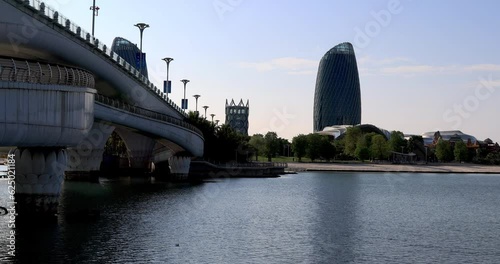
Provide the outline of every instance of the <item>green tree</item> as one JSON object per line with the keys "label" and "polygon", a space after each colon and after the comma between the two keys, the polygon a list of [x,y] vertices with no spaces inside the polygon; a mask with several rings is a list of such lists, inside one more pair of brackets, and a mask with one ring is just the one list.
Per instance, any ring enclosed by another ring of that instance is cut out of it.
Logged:
{"label": "green tree", "polygon": [[282,156],[287,156],[287,153],[288,155],[287,149],[290,144],[290,142],[286,139],[279,137],[278,139],[278,143],[279,155]]}
{"label": "green tree", "polygon": [[437,158],[440,162],[445,162],[453,160],[453,153],[452,148],[449,142],[442,139],[439,139],[439,140],[436,145],[435,150],[435,154]]}
{"label": "green tree", "polygon": [[267,157],[268,157],[268,161],[272,161],[272,157],[279,151],[279,144],[278,137],[276,132],[267,132],[264,138],[265,140],[265,150],[264,152]]}
{"label": "green tree", "polygon": [[259,154],[264,154],[265,152],[266,147],[266,143],[263,135],[261,134],[255,134],[250,138],[249,143],[249,145],[255,150],[256,158],[257,158]]}
{"label": "green tree", "polygon": [[485,160],[486,164],[496,165],[500,165],[500,153],[495,152],[491,152],[486,155]]}
{"label": "green tree", "polygon": [[110,156],[126,157],[127,155],[127,148],[124,142],[118,134],[114,131],[113,131],[109,138],[107,140],[104,149],[104,154]]}
{"label": "green tree", "polygon": [[248,141],[249,141],[248,137],[236,131],[231,127],[227,124],[222,124],[216,131],[216,135],[217,149],[216,151],[218,160],[225,162],[234,160],[238,162],[246,161],[249,148]]}
{"label": "green tree", "polygon": [[365,137],[360,137],[357,142],[356,145],[355,154],[358,159],[362,161],[369,159],[370,155],[370,151],[367,144]]}
{"label": "green tree", "polygon": [[308,135],[307,134],[307,139],[308,145],[306,151],[306,156],[310,158],[313,163],[316,159],[320,158],[320,150],[321,146],[322,136],[318,134],[313,133]]}
{"label": "green tree", "polygon": [[468,150],[466,145],[462,140],[455,142],[454,150],[454,154],[455,160],[459,162],[466,161],[468,158]]}
{"label": "green tree", "polygon": [[349,156],[356,157],[356,150],[357,146],[356,145],[359,139],[362,135],[362,130],[358,127],[348,127],[345,133],[344,142],[344,153]]}
{"label": "green tree", "polygon": [[299,134],[299,135],[293,138],[292,141],[292,149],[299,162],[303,160],[301,160],[306,154],[306,152],[308,144],[307,136],[302,134]]}
{"label": "green tree", "polygon": [[320,156],[325,160],[329,162],[329,161],[335,157],[336,151],[335,147],[329,139],[328,136],[321,136],[319,151]]}
{"label": "green tree", "polygon": [[343,155],[344,153],[345,143],[344,139],[336,139],[333,141],[334,147],[335,145],[337,155]]}
{"label": "green tree", "polygon": [[201,118],[197,112],[192,112],[192,111],[188,113],[188,122],[189,122],[196,127],[201,130],[204,138],[204,158],[210,160],[218,160],[217,153],[217,146],[216,127],[208,121],[203,118]]}
{"label": "green tree", "polygon": [[226,124],[219,126],[215,126],[215,124],[200,117],[196,112],[189,112],[187,120],[193,125],[199,129],[200,129],[203,134],[205,140],[204,147],[204,158],[212,161],[225,162],[230,161],[235,159],[239,162],[246,160],[249,149],[248,142],[250,138],[236,131]]}
{"label": "green tree", "polygon": [[413,152],[415,153],[424,149],[424,142],[422,136],[418,136],[412,135],[407,142],[407,146],[408,152]]}
{"label": "green tree", "polygon": [[407,149],[409,153],[415,153],[420,160],[425,160],[426,152],[423,137],[414,135],[410,137],[407,142]]}
{"label": "green tree", "polygon": [[401,151],[403,147],[403,152],[405,147],[406,149],[407,143],[405,139],[404,140],[404,135],[402,132],[398,131],[393,131],[392,130],[390,139],[389,141],[390,151],[398,152],[402,152]]}
{"label": "green tree", "polygon": [[367,147],[370,148],[372,144],[372,140],[374,136],[378,135],[380,135],[374,132],[369,132],[371,133],[364,134],[363,136],[365,140],[366,144]]}
{"label": "green tree", "polygon": [[389,153],[390,153],[388,144],[384,136],[378,134],[372,137],[372,143],[370,147],[370,153],[372,158],[375,159],[381,160],[386,159],[389,157]]}

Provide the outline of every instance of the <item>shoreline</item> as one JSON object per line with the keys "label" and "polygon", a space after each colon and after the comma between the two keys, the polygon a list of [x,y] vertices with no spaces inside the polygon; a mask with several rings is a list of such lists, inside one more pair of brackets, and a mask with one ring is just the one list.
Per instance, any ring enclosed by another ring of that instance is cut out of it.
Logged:
{"label": "shoreline", "polygon": [[379,172],[402,173],[439,173],[484,174],[500,174],[500,166],[472,164],[460,164],[456,163],[444,164],[435,163],[429,164],[381,164],[359,163],[346,164],[332,163],[303,163],[295,162],[293,163],[288,163],[287,171],[296,172],[318,171],[357,172]]}

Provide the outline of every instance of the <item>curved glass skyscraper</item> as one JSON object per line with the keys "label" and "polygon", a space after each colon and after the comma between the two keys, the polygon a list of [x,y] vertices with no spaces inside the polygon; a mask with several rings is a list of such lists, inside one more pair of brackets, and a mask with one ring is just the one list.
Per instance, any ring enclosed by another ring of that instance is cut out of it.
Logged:
{"label": "curved glass skyscraper", "polygon": [[[111,50],[122,58],[128,63],[136,68],[143,75],[148,78],[148,72],[146,63],[145,54],[140,55],[140,49],[134,44],[126,39],[120,37],[116,37],[113,42]],[[142,58],[142,63],[141,61]]]}
{"label": "curved glass skyscraper", "polygon": [[359,75],[354,50],[352,44],[346,42],[335,46],[324,55],[320,62],[316,82],[314,104],[314,131],[321,131],[325,126],[344,125],[355,125],[361,123],[361,99]]}

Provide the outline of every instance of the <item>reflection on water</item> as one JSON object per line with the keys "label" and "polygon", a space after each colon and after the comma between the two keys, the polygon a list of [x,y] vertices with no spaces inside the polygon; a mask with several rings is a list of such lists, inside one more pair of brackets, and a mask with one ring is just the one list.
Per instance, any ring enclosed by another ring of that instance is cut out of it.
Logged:
{"label": "reflection on water", "polygon": [[[310,172],[270,179],[228,179],[196,185],[173,185],[135,180],[102,180],[99,184],[66,182],[62,194],[58,222],[51,225],[24,225],[16,229],[16,259],[8,259],[14,263],[278,263],[472,263],[500,263],[500,177],[483,175],[384,174],[380,173],[314,173]],[[9,231],[4,216],[0,216],[0,260],[7,260],[6,236]],[[6,202],[6,182],[0,180],[0,206]]]}
{"label": "reflection on water", "polygon": [[313,221],[315,233],[313,243],[315,251],[315,262],[330,263],[338,263],[355,260],[355,241],[356,232],[359,228],[358,203],[359,205],[359,189],[360,185],[358,183],[359,175],[355,173],[351,174],[340,174],[335,177],[315,177],[315,187],[312,192],[316,201],[316,213],[317,219]]}

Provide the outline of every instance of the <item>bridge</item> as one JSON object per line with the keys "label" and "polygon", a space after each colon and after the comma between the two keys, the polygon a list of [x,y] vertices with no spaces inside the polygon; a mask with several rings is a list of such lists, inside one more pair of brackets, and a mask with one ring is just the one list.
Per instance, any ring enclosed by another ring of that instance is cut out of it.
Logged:
{"label": "bridge", "polygon": [[113,131],[119,134],[127,148],[130,167],[145,170],[154,162],[169,162],[171,173],[181,177],[187,177],[191,158],[203,156],[204,139],[202,132],[186,121],[187,114],[174,103],[134,67],[93,36],[39,0],[0,0],[0,147],[13,147],[16,160],[16,200],[19,214],[33,214],[51,215],[57,210],[58,200],[65,173],[98,171],[103,155],[105,143]]}

